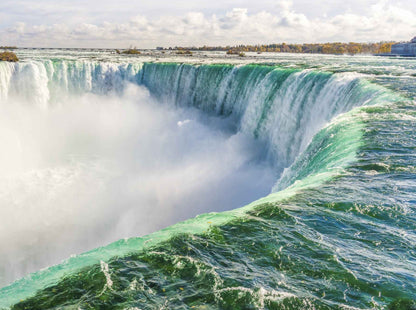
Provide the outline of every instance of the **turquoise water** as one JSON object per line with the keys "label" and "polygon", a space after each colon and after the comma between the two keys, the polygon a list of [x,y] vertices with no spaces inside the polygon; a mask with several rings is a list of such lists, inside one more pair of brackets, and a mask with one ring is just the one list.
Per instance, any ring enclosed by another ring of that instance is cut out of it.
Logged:
{"label": "turquoise water", "polygon": [[415,87],[416,61],[370,57],[278,56],[265,59],[253,57],[236,64],[237,60],[218,57],[195,59],[163,59],[156,61],[152,55],[137,59],[127,58],[108,63],[109,54],[100,63],[90,59],[91,55],[76,51],[52,59],[48,53],[25,51],[26,61],[18,65],[0,64],[0,98],[15,96],[28,99],[37,90],[34,102],[40,107],[46,108],[62,95],[89,93],[105,96],[113,92],[119,95],[125,91],[125,81],[144,86],[160,104],[175,108],[195,108],[209,115],[232,120],[232,130],[253,137],[264,145],[263,160],[271,162],[276,179],[269,195],[241,208],[225,212],[205,214],[142,237],[125,239],[71,258],[60,264],[32,274],[0,289],[0,306],[14,309],[87,308],[132,309],[374,309],[414,309],[416,297],[416,176],[416,130]]}

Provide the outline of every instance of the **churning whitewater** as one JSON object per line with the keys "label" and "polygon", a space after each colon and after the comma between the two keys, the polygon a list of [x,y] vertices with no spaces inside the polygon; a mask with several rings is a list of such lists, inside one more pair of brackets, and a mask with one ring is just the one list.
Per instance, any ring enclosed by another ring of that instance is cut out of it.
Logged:
{"label": "churning whitewater", "polygon": [[416,253],[415,180],[416,120],[414,79],[416,75],[416,61],[410,60],[339,56],[252,55],[243,61],[207,53],[192,58],[155,54],[132,58],[96,51],[23,50],[20,63],[0,63],[0,139],[4,150],[0,155],[0,286],[0,307],[18,309],[45,309],[62,307],[140,309],[168,308],[281,309],[377,308],[412,305],[416,297]]}

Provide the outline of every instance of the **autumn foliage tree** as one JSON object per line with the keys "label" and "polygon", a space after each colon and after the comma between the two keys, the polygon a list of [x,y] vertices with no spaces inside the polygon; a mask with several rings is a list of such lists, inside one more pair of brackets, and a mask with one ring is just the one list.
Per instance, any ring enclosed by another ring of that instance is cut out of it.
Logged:
{"label": "autumn foliage tree", "polygon": [[225,51],[229,54],[233,54],[237,55],[241,52],[266,52],[289,53],[305,53],[328,54],[339,54],[337,55],[346,54],[352,55],[359,54],[371,54],[390,53],[393,42],[365,43],[358,43],[352,42],[346,43],[337,42],[333,43],[322,43],[300,44],[292,44],[282,43],[278,44],[250,45],[245,45],[227,46],[223,47],[219,46],[205,46],[197,48],[198,47],[176,47],[172,49],[211,51]]}

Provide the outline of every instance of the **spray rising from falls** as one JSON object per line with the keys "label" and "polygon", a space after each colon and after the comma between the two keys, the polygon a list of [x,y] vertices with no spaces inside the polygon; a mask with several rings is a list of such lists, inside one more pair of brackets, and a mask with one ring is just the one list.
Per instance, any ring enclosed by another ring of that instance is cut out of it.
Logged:
{"label": "spray rising from falls", "polygon": [[225,65],[193,65],[168,63],[123,64],[49,60],[19,64],[0,64],[0,100],[12,96],[45,107],[58,101],[64,97],[86,93],[102,94],[114,93],[121,95],[127,82],[146,86],[150,93],[157,98],[180,107],[193,107],[217,115],[233,117],[239,130],[265,142],[269,149],[269,155],[275,163],[279,171],[289,166],[306,147],[316,133],[335,116],[350,110],[354,107],[391,100],[391,96],[385,89],[370,83],[357,73],[340,73],[336,74],[306,70],[285,69],[272,66],[256,65],[237,66]]}
{"label": "spray rising from falls", "polygon": [[153,95],[162,100],[174,103],[178,106],[196,107],[204,111],[220,115],[233,117],[239,130],[264,142],[268,147],[268,156],[272,158],[278,172],[290,166],[299,154],[304,151],[314,135],[337,115],[349,111],[354,107],[391,101],[393,96],[385,89],[370,83],[357,73],[344,73],[336,74],[306,70],[302,71],[257,65],[237,66],[217,65],[201,66],[146,63],[140,73],[139,82],[147,87]]}
{"label": "spray rising from falls", "polygon": [[[325,161],[312,167],[305,167],[299,154],[304,152],[315,134],[336,116],[358,106],[381,102],[390,96],[386,90],[370,83],[357,74],[349,73],[335,74],[305,70],[283,69],[271,66],[188,65],[180,64],[122,64],[48,60],[14,64],[0,63],[0,98],[2,105],[3,141],[9,141],[9,152],[0,165],[6,177],[2,178],[1,218],[14,219],[19,225],[1,225],[6,237],[13,229],[15,238],[2,240],[9,252],[3,256],[3,283],[56,262],[70,255],[123,237],[143,234],[203,212],[224,210],[241,206],[268,193],[282,171],[298,159],[295,169],[287,169],[275,189],[285,188],[301,177],[324,170]],[[145,86],[153,97],[167,104],[163,105],[153,102],[144,89],[130,84]],[[273,169],[260,159],[265,157],[273,163]],[[60,230],[59,234],[50,234],[51,230]],[[334,132],[329,129],[324,138]]]}

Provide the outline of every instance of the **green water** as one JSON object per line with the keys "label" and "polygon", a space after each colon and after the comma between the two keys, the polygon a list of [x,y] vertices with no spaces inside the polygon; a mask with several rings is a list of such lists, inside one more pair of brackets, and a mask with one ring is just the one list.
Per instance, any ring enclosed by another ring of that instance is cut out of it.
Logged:
{"label": "green water", "polygon": [[[268,144],[268,157],[276,161],[276,170],[282,173],[270,195],[240,209],[221,213],[206,214],[144,237],[123,240],[69,259],[61,264],[33,274],[0,290],[0,305],[14,309],[369,309],[415,309],[416,305],[416,176],[416,115],[414,81],[409,75],[402,77],[393,71],[391,77],[380,77],[376,67],[371,75],[353,75],[316,69],[285,68],[281,66],[181,65],[173,63],[146,63],[135,72],[131,79],[147,87],[156,98],[169,104],[198,108],[208,113],[235,118],[236,129],[252,135]],[[371,68],[360,62],[356,72],[371,72]],[[413,62],[401,64],[408,71]]]}

